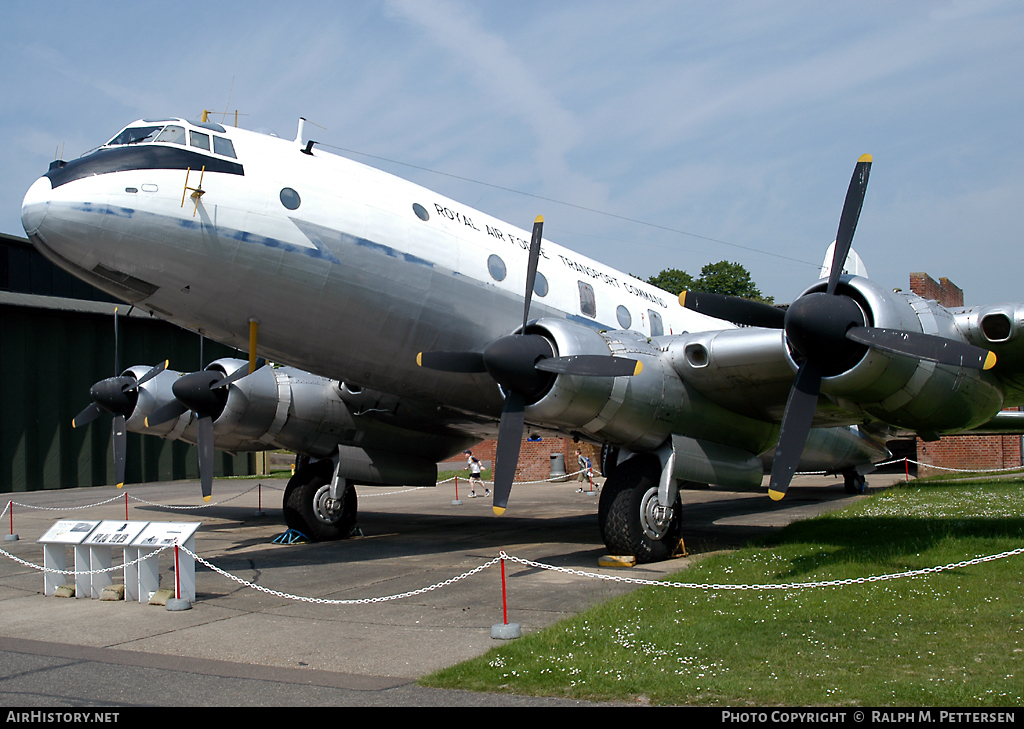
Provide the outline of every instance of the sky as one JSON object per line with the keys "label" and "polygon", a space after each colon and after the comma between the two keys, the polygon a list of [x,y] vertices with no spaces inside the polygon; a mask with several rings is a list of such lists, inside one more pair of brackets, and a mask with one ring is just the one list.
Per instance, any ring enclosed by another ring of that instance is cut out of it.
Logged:
{"label": "sky", "polygon": [[526,229],[543,214],[546,238],[643,279],[671,267],[697,275],[705,264],[728,259],[745,265],[763,294],[787,303],[816,281],[827,245],[834,239],[849,180],[860,154],[875,159],[854,244],[872,278],[888,288],[908,288],[909,273],[920,270],[963,287],[967,306],[1023,300],[1020,207],[1024,199],[1024,6],[1021,0],[669,2],[393,0],[274,3],[25,2],[5,0],[0,38],[1,232],[23,236],[19,212],[24,192],[56,156],[73,160],[140,117],[200,117],[203,108],[238,126],[294,138],[299,116],[309,119],[320,147],[396,174]]}

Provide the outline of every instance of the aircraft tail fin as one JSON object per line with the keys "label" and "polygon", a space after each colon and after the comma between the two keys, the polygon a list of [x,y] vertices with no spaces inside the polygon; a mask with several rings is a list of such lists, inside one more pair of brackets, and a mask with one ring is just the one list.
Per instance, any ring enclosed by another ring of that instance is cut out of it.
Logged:
{"label": "aircraft tail fin", "polygon": [[[843,267],[843,273],[846,273],[867,278],[868,274],[865,266],[862,260],[853,248],[850,249]],[[828,279],[830,275],[836,242],[834,240],[826,252],[819,279]]]}

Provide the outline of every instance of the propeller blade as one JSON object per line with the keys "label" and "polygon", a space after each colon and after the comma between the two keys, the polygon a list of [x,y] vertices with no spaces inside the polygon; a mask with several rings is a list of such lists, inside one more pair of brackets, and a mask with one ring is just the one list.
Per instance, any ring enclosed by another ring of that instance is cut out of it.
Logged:
{"label": "propeller blade", "polygon": [[983,370],[991,369],[996,364],[996,355],[990,351],[959,341],[938,336],[899,330],[871,327],[853,327],[846,332],[847,339],[872,348],[947,365]]}
{"label": "propeller blade", "polygon": [[784,497],[801,458],[817,406],[821,379],[821,371],[818,365],[810,359],[805,359],[798,372],[787,403],[781,425],[779,439],[774,458],[769,486],[769,496],[776,502]]}
{"label": "propeller blade", "polygon": [[542,359],[535,364],[535,368],[543,371],[564,374],[583,376],[598,376],[607,377],[630,376],[640,374],[643,368],[642,363],[636,360],[619,357],[600,355],[577,355],[563,357]]}
{"label": "propeller blade", "polygon": [[785,311],[770,305],[734,296],[703,292],[683,291],[678,298],[684,308],[716,318],[742,325],[778,329],[784,328]]}
{"label": "propeller blade", "polygon": [[523,434],[525,401],[522,394],[514,391],[508,393],[500,420],[494,468],[494,483],[493,510],[496,515],[502,515],[507,505],[515,475]]}
{"label": "propeller blade", "polygon": [[167,368],[169,364],[169,360],[164,360],[164,361],[153,367],[141,378],[135,382],[135,384],[126,389],[130,390],[135,389],[157,376]]}
{"label": "propeller blade", "polygon": [[101,415],[103,410],[94,402],[84,408],[72,421],[72,427],[77,428],[82,427],[91,422]]}
{"label": "propeller blade", "polygon": [[198,451],[200,475],[203,500],[207,502],[211,500],[214,460],[214,447],[215,439],[213,429],[213,419],[209,416],[199,417],[198,426]]}
{"label": "propeller blade", "polygon": [[243,366],[237,370],[231,375],[224,378],[211,385],[211,389],[217,389],[227,387],[246,376],[251,374],[247,366]]}
{"label": "propeller blade", "polygon": [[527,272],[523,324],[524,331],[527,324],[534,288],[541,246],[543,225],[543,216],[538,216],[535,221],[532,233]]}
{"label": "propeller blade", "polygon": [[119,335],[118,312],[118,307],[115,307],[114,314],[114,376],[117,376],[122,372],[119,364]]}
{"label": "propeller blade", "polygon": [[844,205],[837,234],[829,280],[827,286],[826,293],[833,294],[837,288],[838,282],[848,255],[861,210],[866,190],[872,159],[871,154],[865,154],[860,157],[853,173]]}
{"label": "propeller blade", "polygon": [[465,373],[482,373],[487,371],[483,359],[482,353],[474,352],[420,352],[417,357],[417,364],[428,369],[448,372]]}
{"label": "propeller blade", "polygon": [[126,450],[127,439],[124,415],[118,414],[113,419],[112,433],[113,441],[113,452],[116,484],[119,489],[124,486],[125,476]]}
{"label": "propeller blade", "polygon": [[177,400],[173,400],[155,411],[145,419],[145,423],[146,427],[153,427],[179,417],[188,410],[186,405]]}

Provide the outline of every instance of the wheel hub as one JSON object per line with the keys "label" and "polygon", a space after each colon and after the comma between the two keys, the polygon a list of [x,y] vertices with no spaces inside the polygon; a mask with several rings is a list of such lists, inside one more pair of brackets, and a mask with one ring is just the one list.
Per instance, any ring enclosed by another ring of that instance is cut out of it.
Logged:
{"label": "wheel hub", "polygon": [[640,521],[642,529],[647,537],[654,540],[661,540],[667,533],[671,524],[673,513],[672,508],[661,505],[658,496],[658,489],[655,487],[648,490],[643,496],[640,507]]}
{"label": "wheel hub", "polygon": [[341,518],[342,514],[341,501],[330,498],[330,484],[325,484],[318,489],[314,497],[313,504],[313,511],[316,518],[321,522],[327,524],[334,524]]}

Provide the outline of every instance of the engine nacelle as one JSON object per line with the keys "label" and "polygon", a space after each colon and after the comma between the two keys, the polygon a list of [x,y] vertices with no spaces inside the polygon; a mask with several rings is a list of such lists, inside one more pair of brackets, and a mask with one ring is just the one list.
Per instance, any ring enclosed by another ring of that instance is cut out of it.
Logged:
{"label": "engine nacelle", "polygon": [[526,334],[540,334],[551,342],[556,356],[593,355],[618,355],[640,359],[643,365],[642,373],[629,377],[585,377],[559,374],[545,394],[525,409],[527,419],[587,434],[599,440],[624,446],[636,451],[651,450],[664,442],[671,432],[671,419],[665,417],[666,403],[682,401],[682,384],[674,373],[664,371],[656,350],[639,333],[624,331],[604,333],[563,320],[543,319],[527,328]]}
{"label": "engine nacelle", "polygon": [[[474,441],[469,437],[416,429],[422,417],[413,403],[402,403],[402,410],[409,410],[416,422],[387,412],[387,420],[376,419],[379,408],[359,408],[359,401],[373,398],[373,393],[355,393],[338,382],[290,367],[263,367],[218,391],[223,407],[214,415],[213,428],[217,449],[239,451],[287,449],[317,458],[337,457],[343,477],[357,483],[432,485],[436,482],[436,463],[470,446]],[[135,409],[125,423],[130,431],[196,444],[198,419],[188,410],[177,418],[150,426],[145,419],[175,399],[172,386],[182,373],[167,369],[139,387]],[[230,375],[249,364],[244,360],[225,358],[213,362],[206,368]],[[150,367],[138,366],[125,371],[140,380]],[[349,404],[346,399],[356,399],[356,408]],[[401,451],[394,451],[396,444],[401,444]],[[392,409],[398,410],[397,400]]]}
{"label": "engine nacelle", "polygon": [[972,344],[992,350],[998,356],[996,365],[991,372],[1007,389],[1005,406],[1016,406],[1024,403],[1024,360],[1024,304],[1011,303],[975,307],[953,314],[958,327]]}
{"label": "engine nacelle", "polygon": [[[1003,407],[1004,393],[994,375],[971,369],[954,367],[866,348],[858,361],[838,372],[826,372],[821,385],[822,393],[831,396],[842,407],[855,413],[863,412],[887,423],[925,433],[937,433],[973,427],[987,421]],[[965,340],[955,318],[947,309],[913,294],[894,294],[864,277],[844,278],[837,291],[855,301],[863,312],[868,326],[919,332],[961,341]],[[822,281],[804,293],[823,291],[826,284]],[[790,362],[795,373],[797,367],[795,360]]]}
{"label": "engine nacelle", "polygon": [[[354,440],[357,429],[352,416],[342,399],[337,382],[290,367],[273,368],[265,366],[229,386],[224,408],[214,422],[214,430],[219,447],[231,448],[229,443],[238,442],[238,450],[247,450],[240,444],[249,443],[254,447],[247,449],[282,448],[320,457],[330,454],[341,440]],[[247,366],[246,361],[222,359],[211,364],[207,369],[221,369],[230,376],[239,366]]]}
{"label": "engine nacelle", "polygon": [[674,369],[665,349],[635,331],[600,332],[562,320],[544,319],[528,328],[527,333],[542,334],[552,343],[557,357],[587,354],[614,355],[638,359],[644,367],[638,375],[611,378],[558,375],[544,395],[526,408],[526,418],[578,432],[596,440],[637,452],[656,449],[673,434],[696,437],[758,453],[771,446],[775,430],[770,423],[758,421],[716,405],[684,382]]}

